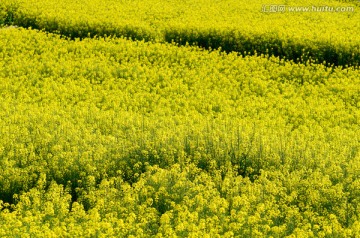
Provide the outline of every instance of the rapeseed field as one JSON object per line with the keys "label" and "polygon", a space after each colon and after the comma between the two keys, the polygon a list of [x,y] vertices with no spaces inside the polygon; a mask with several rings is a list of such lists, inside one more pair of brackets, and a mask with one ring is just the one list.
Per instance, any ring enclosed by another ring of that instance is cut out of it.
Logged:
{"label": "rapeseed field", "polygon": [[[252,1],[197,1],[87,0],[81,1],[59,0],[3,0],[0,4],[0,158],[0,237],[360,237],[360,78],[359,65],[360,33],[358,1]],[[340,7],[338,12],[325,11],[323,6],[333,9]]]}

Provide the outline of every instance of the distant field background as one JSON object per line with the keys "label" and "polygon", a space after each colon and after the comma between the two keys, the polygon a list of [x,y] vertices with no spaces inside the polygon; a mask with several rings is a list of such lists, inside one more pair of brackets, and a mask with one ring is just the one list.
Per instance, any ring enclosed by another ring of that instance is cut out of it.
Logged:
{"label": "distant field background", "polygon": [[[64,0],[60,1],[32,0],[3,0],[0,6],[0,22],[11,23],[17,25],[54,32],[58,32],[66,36],[79,37],[112,35],[123,36],[138,40],[185,43],[194,44],[204,47],[216,49],[220,47],[224,50],[231,51],[270,54],[285,57],[292,60],[305,62],[309,60],[336,65],[359,65],[360,56],[360,38],[357,34],[360,30],[360,13],[356,11],[359,1],[280,1],[276,0],[256,1],[235,1],[231,0],[217,1],[204,0],[196,1],[176,1],[109,0],[100,1],[88,0],[80,1]],[[266,13],[262,12],[263,5],[276,5],[281,4],[293,7],[298,6],[319,7],[323,6],[334,7],[354,7],[355,11],[337,12],[304,12]]]}
{"label": "distant field background", "polygon": [[[98,1],[92,0],[78,1],[62,0],[38,1],[2,0],[0,4],[0,133],[0,237],[360,237],[360,79],[359,66],[360,18],[358,2],[334,1],[189,1]],[[284,4],[290,6],[354,6],[355,12],[324,12],[270,13],[260,12],[265,4]]]}

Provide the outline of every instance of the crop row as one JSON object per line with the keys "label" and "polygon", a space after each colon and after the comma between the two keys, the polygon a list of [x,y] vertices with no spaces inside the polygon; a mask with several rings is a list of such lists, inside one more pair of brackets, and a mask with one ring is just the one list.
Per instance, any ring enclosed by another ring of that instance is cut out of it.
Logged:
{"label": "crop row", "polygon": [[[283,1],[268,0],[264,1],[213,1],[209,0],[195,1],[149,1],[137,0],[133,1],[95,0],[74,1],[62,0],[3,0],[0,4],[0,23],[13,24],[20,26],[60,33],[73,38],[80,37],[113,35],[129,37],[133,39],[151,41],[170,42],[174,41],[183,45],[187,43],[209,48],[216,49],[220,47],[227,52],[234,51],[240,52],[244,55],[257,53],[273,55],[303,63],[309,61],[322,63],[326,62],[330,65],[353,66],[359,66],[360,56],[359,24],[360,16],[358,12],[356,3],[350,2],[346,3],[337,1],[314,1],[310,4],[306,1],[286,1],[286,12],[262,12],[262,10],[278,4],[284,5]],[[305,7],[319,9],[319,11],[289,12],[290,7]],[[341,7],[348,10],[341,12],[320,11],[323,6],[336,8]]]}

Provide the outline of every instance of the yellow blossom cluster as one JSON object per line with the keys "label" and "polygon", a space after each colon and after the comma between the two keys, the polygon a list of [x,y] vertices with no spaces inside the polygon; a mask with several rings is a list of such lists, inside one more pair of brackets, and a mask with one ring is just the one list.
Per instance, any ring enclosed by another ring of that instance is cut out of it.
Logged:
{"label": "yellow blossom cluster", "polygon": [[[62,36],[18,27],[0,29],[0,237],[287,237],[360,237],[360,72],[355,68],[326,67],[322,64],[306,65],[263,55],[245,56],[219,51],[209,51],[196,47],[130,40],[123,38],[68,39]],[[138,1],[113,1],[132,3]]]}

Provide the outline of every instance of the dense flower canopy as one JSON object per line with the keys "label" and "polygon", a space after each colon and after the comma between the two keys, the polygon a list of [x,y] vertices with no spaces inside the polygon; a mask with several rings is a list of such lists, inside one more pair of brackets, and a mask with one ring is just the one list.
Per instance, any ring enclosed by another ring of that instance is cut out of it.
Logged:
{"label": "dense flower canopy", "polygon": [[[329,67],[330,59],[326,49],[333,49],[340,65],[341,59],[354,66],[358,60],[359,23],[355,21],[359,13],[330,15],[291,14],[293,21],[305,23],[304,28],[316,30],[316,18],[324,18],[339,36],[329,43],[327,34],[303,33],[294,26],[287,32],[278,31],[289,14],[278,16],[251,11],[262,5],[257,0],[243,7],[235,7],[231,1],[167,1],[161,6],[152,1],[94,1],[35,1],[5,0],[0,3],[0,23],[13,23],[19,27],[0,27],[0,237],[51,237],[316,237],[360,237],[360,75],[358,67]],[[241,47],[234,52],[207,49],[188,44],[202,39],[217,40],[223,48],[248,36],[252,46],[267,48],[264,42],[283,43],[279,57],[253,52],[243,52]],[[245,19],[240,13],[254,15],[254,24],[262,18],[272,18],[275,22],[259,25],[271,29],[261,38],[254,37],[261,31],[239,24],[233,32],[225,31]],[[308,50],[314,56],[324,57],[325,64],[310,62]],[[302,61],[283,58],[295,52],[302,52]],[[202,25],[202,20],[214,24],[212,30]],[[180,17],[195,18],[189,23],[179,21]],[[108,37],[101,36],[100,31],[119,35]],[[183,4],[194,3],[185,13]],[[338,25],[332,24],[333,18],[342,19]],[[25,28],[29,24],[44,31]],[[281,40],[291,35],[287,45]],[[341,4],[334,1],[320,1],[330,4]],[[239,29],[244,29],[244,35],[238,35]],[[94,15],[86,14],[93,8]],[[300,50],[289,50],[294,46]]]}

